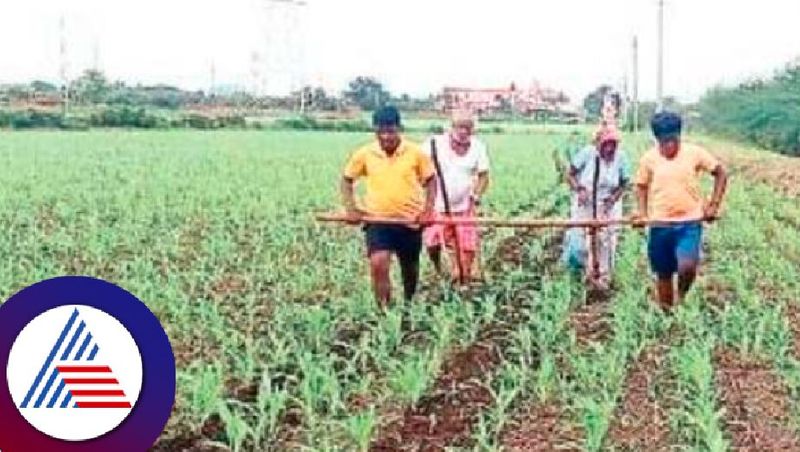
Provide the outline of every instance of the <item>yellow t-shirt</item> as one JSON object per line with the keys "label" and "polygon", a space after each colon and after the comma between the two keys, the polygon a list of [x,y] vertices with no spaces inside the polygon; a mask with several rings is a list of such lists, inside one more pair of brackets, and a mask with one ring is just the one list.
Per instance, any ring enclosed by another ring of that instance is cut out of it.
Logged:
{"label": "yellow t-shirt", "polygon": [[702,172],[711,172],[719,165],[719,161],[705,149],[699,146],[687,143],[681,143],[679,151],[673,159],[666,159],[656,147],[643,154],[635,179],[635,184],[649,187],[648,202],[648,218],[656,220],[671,221],[679,221],[700,218],[703,214],[703,197],[700,187],[699,178]]}
{"label": "yellow t-shirt", "polygon": [[377,141],[362,147],[354,152],[345,166],[344,174],[346,178],[355,180],[362,177],[366,180],[366,191],[362,207],[371,215],[414,219],[423,211],[425,201],[423,184],[435,175],[435,169],[429,157],[422,152],[418,145],[403,139],[394,154],[390,157],[380,147]]}

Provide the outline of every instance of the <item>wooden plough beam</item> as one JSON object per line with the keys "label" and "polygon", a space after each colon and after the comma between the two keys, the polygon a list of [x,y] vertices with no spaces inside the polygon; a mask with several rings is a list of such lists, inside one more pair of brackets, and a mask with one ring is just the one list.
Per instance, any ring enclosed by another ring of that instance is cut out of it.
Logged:
{"label": "wooden plough beam", "polygon": [[[713,220],[708,218],[701,218],[672,222],[633,219],[629,218],[615,219],[596,219],[574,220],[559,219],[523,218],[508,219],[488,217],[465,218],[461,217],[446,217],[438,216],[430,222],[430,224],[457,225],[470,225],[488,228],[517,228],[521,229],[544,228],[583,228],[589,230],[591,240],[590,251],[593,264],[592,268],[587,268],[588,272],[589,282],[595,285],[599,281],[598,254],[596,243],[596,236],[599,229],[615,226],[644,227],[666,226],[689,222],[708,221]],[[373,216],[360,217],[358,224],[373,224],[419,226],[420,222],[407,219]],[[330,213],[315,215],[316,220],[320,222],[337,223],[348,223],[350,220],[348,216],[343,214]]]}
{"label": "wooden plough beam", "polygon": [[[438,217],[429,222],[433,224],[454,225],[473,225],[482,227],[509,228],[588,228],[595,229],[616,226],[651,227],[666,226],[690,222],[706,221],[706,218],[683,220],[679,222],[674,222],[647,220],[636,220],[628,218],[616,219],[578,220],[556,219],[522,218],[508,219],[489,217],[464,218],[460,217],[449,218],[443,217]],[[421,224],[417,221],[399,218],[372,216],[365,216],[360,219],[359,224],[377,224],[413,226]],[[320,222],[345,223],[349,222],[349,216],[342,214],[329,214],[316,214],[315,219]]]}

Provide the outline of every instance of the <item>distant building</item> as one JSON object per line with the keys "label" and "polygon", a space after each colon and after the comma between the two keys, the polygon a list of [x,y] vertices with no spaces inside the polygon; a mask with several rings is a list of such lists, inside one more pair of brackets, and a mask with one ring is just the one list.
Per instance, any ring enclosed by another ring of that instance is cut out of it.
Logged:
{"label": "distant building", "polygon": [[16,110],[25,109],[40,109],[44,110],[60,108],[63,101],[63,96],[59,93],[51,93],[27,92],[21,95],[11,95],[7,93],[0,93],[0,105],[10,107]]}
{"label": "distant building", "polygon": [[499,88],[482,88],[444,87],[438,99],[437,106],[439,110],[448,113],[457,110],[466,109],[482,116],[505,112],[512,112],[528,116],[547,115],[558,115],[564,112],[575,112],[575,108],[570,105],[570,100],[563,92],[542,86],[537,82],[533,82],[527,87],[521,88],[512,83],[509,87]]}

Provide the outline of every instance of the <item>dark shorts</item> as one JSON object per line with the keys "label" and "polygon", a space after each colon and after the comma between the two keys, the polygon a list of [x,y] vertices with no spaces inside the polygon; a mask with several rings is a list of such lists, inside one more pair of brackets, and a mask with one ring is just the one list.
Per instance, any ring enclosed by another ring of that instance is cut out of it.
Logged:
{"label": "dark shorts", "polygon": [[648,254],[652,271],[660,278],[668,278],[678,271],[679,263],[686,262],[698,262],[700,258],[702,238],[702,224],[695,222],[665,226],[653,227],[649,229]]}
{"label": "dark shorts", "polygon": [[364,227],[368,256],[377,251],[390,251],[395,253],[399,259],[406,262],[410,260],[418,260],[422,247],[422,229],[411,229],[404,226],[394,225],[389,225],[371,224]]}

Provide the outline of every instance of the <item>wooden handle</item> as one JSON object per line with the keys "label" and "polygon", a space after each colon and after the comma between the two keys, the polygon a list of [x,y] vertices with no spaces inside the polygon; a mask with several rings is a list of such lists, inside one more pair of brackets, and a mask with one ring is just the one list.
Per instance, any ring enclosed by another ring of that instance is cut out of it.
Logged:
{"label": "wooden handle", "polygon": [[[464,218],[460,217],[437,217],[431,221],[432,224],[455,225],[473,225],[489,227],[528,228],[570,228],[574,227],[591,228],[614,226],[666,226],[683,223],[706,221],[704,219],[693,219],[676,222],[646,220],[642,221],[627,218],[619,219],[577,220],[555,219],[536,219],[526,218],[508,219],[485,217]],[[360,219],[361,224],[413,225],[420,225],[417,220],[398,218],[374,216],[365,216]],[[349,219],[348,215],[327,213],[315,215],[317,221],[323,222],[346,223]]]}

